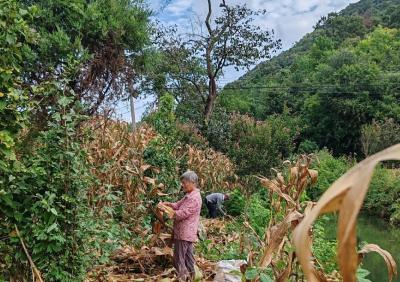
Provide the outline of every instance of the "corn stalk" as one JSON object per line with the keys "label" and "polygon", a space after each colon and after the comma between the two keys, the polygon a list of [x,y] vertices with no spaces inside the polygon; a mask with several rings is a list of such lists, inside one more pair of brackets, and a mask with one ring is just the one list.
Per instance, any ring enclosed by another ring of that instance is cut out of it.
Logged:
{"label": "corn stalk", "polygon": [[400,143],[380,152],[362,161],[337,180],[321,197],[313,209],[307,214],[294,231],[293,241],[295,245],[298,258],[307,280],[311,282],[320,281],[311,259],[312,255],[311,249],[312,243],[310,239],[310,231],[315,220],[322,214],[337,212],[339,213],[337,237],[338,243],[338,252],[337,257],[339,264],[340,272],[345,282],[353,282],[357,281],[356,272],[362,257],[366,252],[375,251],[382,255],[388,267],[389,281],[392,281],[393,277],[397,275],[396,263],[390,254],[375,245],[368,245],[361,251],[357,253],[356,226],[356,221],[369,186],[375,167],[379,162],[387,160],[400,160]]}

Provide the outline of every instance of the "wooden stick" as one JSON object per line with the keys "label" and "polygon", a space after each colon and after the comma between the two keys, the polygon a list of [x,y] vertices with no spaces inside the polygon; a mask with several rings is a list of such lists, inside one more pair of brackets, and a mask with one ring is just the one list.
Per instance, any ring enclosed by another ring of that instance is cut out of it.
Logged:
{"label": "wooden stick", "polygon": [[14,224],[17,235],[19,238],[24,251],[27,257],[32,269],[33,269],[34,275],[39,281],[40,282],[44,282],[39,271],[36,267],[32,259],[29,254],[22,238],[20,234],[17,226],[15,225]]}

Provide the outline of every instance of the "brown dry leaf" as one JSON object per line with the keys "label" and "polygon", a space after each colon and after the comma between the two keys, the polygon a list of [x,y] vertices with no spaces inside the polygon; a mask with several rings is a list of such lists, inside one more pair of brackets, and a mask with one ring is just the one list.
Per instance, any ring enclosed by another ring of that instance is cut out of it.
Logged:
{"label": "brown dry leaf", "polygon": [[151,247],[151,251],[157,256],[171,256],[172,258],[173,254],[173,250],[171,248],[167,247],[165,247],[161,249],[157,247],[153,247],[152,249]]}
{"label": "brown dry leaf", "polygon": [[315,268],[314,267],[313,272],[314,274],[317,278],[319,282],[329,282],[329,281],[325,274],[321,271]]}
{"label": "brown dry leaf", "polygon": [[161,210],[160,205],[154,210],[154,213],[157,219],[162,223],[164,223],[163,215],[163,211]]}
{"label": "brown dry leaf", "polygon": [[155,184],[155,179],[148,177],[144,177],[143,180],[145,183],[150,184],[154,186]]}
{"label": "brown dry leaf", "polygon": [[296,180],[297,182],[298,176],[298,167],[296,166],[292,167],[291,166],[290,173],[290,181],[292,184],[293,185]]}
{"label": "brown dry leaf", "polygon": [[163,205],[164,204],[159,204],[158,206],[160,210],[166,214],[169,218],[173,218],[174,212],[174,211],[171,207]]}
{"label": "brown dry leaf", "polygon": [[156,234],[157,235],[161,233],[162,225],[160,221],[155,221],[152,226],[152,230],[153,234]]}
{"label": "brown dry leaf", "polygon": [[309,175],[311,179],[311,183],[312,185],[316,184],[316,183],[318,179],[318,171],[311,169],[309,169],[307,170]]}
{"label": "brown dry leaf", "polygon": [[358,265],[358,255],[356,251],[356,220],[361,207],[376,165],[381,161],[388,160],[400,160],[400,143],[372,156],[359,163],[340,178],[325,192],[315,206],[310,212],[300,223],[294,231],[293,241],[295,245],[297,255],[302,267],[307,280],[311,282],[316,282],[318,279],[314,272],[311,262],[311,243],[309,239],[309,231],[313,223],[317,218],[321,214],[334,211],[339,211],[338,232],[338,258],[340,271],[345,282],[349,281],[356,282],[356,272]]}
{"label": "brown dry leaf", "polygon": [[377,245],[375,244],[367,244],[358,252],[359,256],[359,262],[360,264],[362,260],[364,256],[364,255],[370,252],[375,252],[382,256],[387,266],[388,270],[389,281],[392,281],[393,277],[393,276],[397,276],[397,268],[396,263],[392,256],[388,251],[384,250]]}
{"label": "brown dry leaf", "polygon": [[284,199],[289,203],[294,206],[296,206],[296,204],[294,200],[287,194],[283,193],[281,189],[280,188],[279,182],[275,180],[271,180],[267,178],[262,177],[258,177],[258,178],[261,182],[263,186],[278,194],[280,197]]}
{"label": "brown dry leaf", "polygon": [[138,173],[137,169],[136,171],[127,165],[123,168],[125,168],[125,170],[133,174],[138,174]]}
{"label": "brown dry leaf", "polygon": [[[229,181],[231,178],[237,179],[235,172],[235,167],[231,160],[228,157],[221,153],[208,148],[204,150],[188,145],[176,150],[175,155],[179,158],[185,155],[188,159],[188,168],[196,172],[200,179],[200,187],[203,188],[205,184],[209,187],[219,187],[228,186],[229,188],[235,186],[237,183]],[[230,183],[226,186],[225,182]]]}
{"label": "brown dry leaf", "polygon": [[[142,170],[147,169],[147,165],[144,162],[143,153],[150,141],[157,137],[157,133],[147,125],[143,124],[134,132],[130,132],[128,123],[120,121],[109,120],[101,117],[94,117],[83,125],[84,128],[93,132],[93,138],[88,141],[85,146],[88,152],[88,159],[92,166],[92,172],[99,181],[89,189],[88,194],[89,203],[98,213],[102,213],[102,208],[111,205],[111,201],[106,198],[107,194],[116,190],[123,192],[125,203],[129,203],[138,202],[139,195],[147,191],[146,183],[141,180]],[[143,210],[138,209],[133,205],[128,204],[123,212],[135,221],[140,221],[143,216]],[[112,190],[104,188],[111,184]]]}
{"label": "brown dry leaf", "polygon": [[268,229],[266,237],[268,241],[264,250],[262,257],[260,261],[260,267],[265,268],[269,266],[272,261],[273,254],[277,252],[279,253],[279,249],[283,247],[284,239],[286,235],[291,223],[297,220],[303,216],[297,211],[291,211],[286,217],[283,222],[279,223],[280,224],[275,225]]}
{"label": "brown dry leaf", "polygon": [[140,168],[140,169],[142,173],[149,169],[150,167],[151,169],[151,165],[145,164],[146,165],[142,165]]}

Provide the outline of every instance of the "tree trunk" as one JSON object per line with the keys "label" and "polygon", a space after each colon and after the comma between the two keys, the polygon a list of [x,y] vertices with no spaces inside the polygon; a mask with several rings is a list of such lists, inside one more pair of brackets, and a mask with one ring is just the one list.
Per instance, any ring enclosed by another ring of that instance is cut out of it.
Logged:
{"label": "tree trunk", "polygon": [[216,82],[214,77],[213,77],[209,79],[209,91],[205,107],[204,115],[204,119],[205,125],[207,125],[211,117],[214,107],[217,95],[217,91]]}

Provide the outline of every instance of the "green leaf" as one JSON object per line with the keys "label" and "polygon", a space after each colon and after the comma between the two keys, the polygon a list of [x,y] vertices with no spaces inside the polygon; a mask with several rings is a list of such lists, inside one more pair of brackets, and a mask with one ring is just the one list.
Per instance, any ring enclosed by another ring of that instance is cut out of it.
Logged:
{"label": "green leaf", "polygon": [[7,34],[6,37],[6,42],[10,45],[11,45],[15,44],[17,39],[15,35],[13,34]]}
{"label": "green leaf", "polygon": [[370,273],[368,270],[362,268],[358,268],[357,271],[356,276],[358,281],[361,282],[370,282],[372,281],[366,278]]}
{"label": "green leaf", "polygon": [[72,100],[73,99],[65,96],[63,96],[58,100],[58,104],[63,107],[65,107],[69,104],[70,104]]}
{"label": "green leaf", "polygon": [[28,11],[24,9],[19,9],[19,14],[22,16],[26,15],[27,13],[28,15]]}
{"label": "green leaf", "polygon": [[7,147],[5,148],[10,148],[14,146],[14,140],[11,135],[11,133],[5,130],[1,130],[3,131],[0,131],[0,143],[2,143]]}
{"label": "green leaf", "polygon": [[245,276],[247,280],[252,280],[256,278],[257,278],[258,274],[258,272],[256,268],[250,268],[246,270]]}
{"label": "green leaf", "polygon": [[274,280],[268,275],[264,273],[261,273],[260,276],[260,281],[263,282],[273,282]]}
{"label": "green leaf", "polygon": [[1,149],[0,147],[0,152],[4,154],[5,159],[12,160],[10,161],[14,161],[16,160],[16,156],[14,151],[9,149]]}
{"label": "green leaf", "polygon": [[47,230],[48,233],[57,228],[57,223],[54,223],[48,227]]}
{"label": "green leaf", "polygon": [[58,214],[56,210],[57,209],[52,208],[51,207],[50,212],[57,216]]}
{"label": "green leaf", "polygon": [[1,198],[0,199],[5,202],[8,206],[14,209],[16,209],[16,207],[15,203],[12,199],[9,194],[3,194]]}
{"label": "green leaf", "polygon": [[[7,105],[6,101],[1,100],[0,103],[0,111],[3,111],[7,106]],[[2,93],[3,92],[0,92],[0,98]]]}

